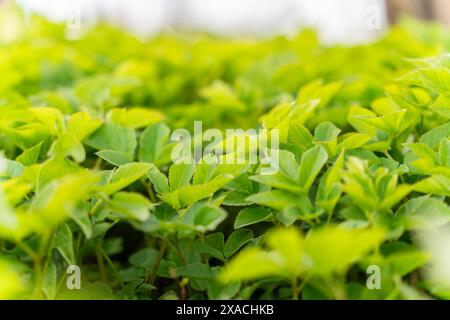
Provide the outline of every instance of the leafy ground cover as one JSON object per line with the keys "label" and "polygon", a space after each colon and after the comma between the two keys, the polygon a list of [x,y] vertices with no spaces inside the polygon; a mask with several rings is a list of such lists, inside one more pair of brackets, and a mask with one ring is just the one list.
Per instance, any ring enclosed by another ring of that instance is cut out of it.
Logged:
{"label": "leafy ground cover", "polygon": [[[99,26],[76,41],[66,40],[64,28],[33,17],[26,25],[20,22],[14,38],[0,37],[0,145],[3,155],[0,178],[0,299],[404,299],[450,297],[450,277],[445,265],[449,255],[450,134],[450,38],[446,29],[407,20],[373,44],[353,46],[323,46],[313,30],[304,30],[293,38],[251,39],[224,39],[198,34],[165,34],[145,41],[107,26]],[[261,174],[262,164],[172,164],[171,152],[177,145],[169,139],[172,131],[178,128],[192,129],[195,120],[202,120],[204,128],[261,128],[280,131],[280,170],[274,175]],[[67,284],[76,285],[74,266],[81,268],[81,288],[73,290]]]}

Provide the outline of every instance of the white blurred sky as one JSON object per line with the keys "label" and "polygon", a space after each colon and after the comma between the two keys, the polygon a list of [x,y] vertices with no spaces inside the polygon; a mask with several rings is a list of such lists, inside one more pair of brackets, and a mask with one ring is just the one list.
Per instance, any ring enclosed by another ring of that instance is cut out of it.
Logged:
{"label": "white blurred sky", "polygon": [[60,21],[68,18],[78,9],[84,21],[92,21],[103,18],[129,29],[139,34],[154,34],[172,26],[184,29],[199,29],[225,35],[246,34],[271,35],[279,33],[289,33],[305,25],[318,27],[325,41],[332,42],[363,42],[373,39],[381,30],[372,29],[367,26],[368,20],[374,17],[374,8],[379,8],[382,30],[386,24],[384,0],[16,0],[26,9],[44,14],[52,19]]}

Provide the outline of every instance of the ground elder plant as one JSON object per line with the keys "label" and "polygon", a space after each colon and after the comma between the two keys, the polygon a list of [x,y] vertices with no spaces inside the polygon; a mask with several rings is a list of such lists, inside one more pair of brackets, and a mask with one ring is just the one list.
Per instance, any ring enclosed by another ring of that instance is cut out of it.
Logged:
{"label": "ground elder plant", "polygon": [[[350,47],[322,45],[313,31],[304,29],[295,37],[277,37],[270,39],[223,39],[201,34],[166,34],[143,40],[107,26],[98,26],[77,40],[66,40],[64,28],[33,17],[26,26],[18,22],[14,37],[2,35],[0,42],[0,151],[0,299],[443,299],[450,298],[450,274],[447,267],[450,242],[450,70],[450,35],[439,27],[406,20],[375,43]],[[227,137],[221,140],[195,135],[194,121],[200,121],[204,130],[213,129]],[[251,162],[247,156],[257,149],[267,156]],[[191,135],[189,139],[176,139],[179,128]],[[239,129],[231,137],[225,135],[226,129]],[[247,129],[267,134],[252,136]],[[17,13],[9,10],[9,22]]]}

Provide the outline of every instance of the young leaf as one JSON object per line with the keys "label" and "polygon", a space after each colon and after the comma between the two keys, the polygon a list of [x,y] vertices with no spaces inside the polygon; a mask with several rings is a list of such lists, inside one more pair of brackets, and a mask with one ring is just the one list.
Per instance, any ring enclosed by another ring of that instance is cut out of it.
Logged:
{"label": "young leaf", "polygon": [[184,186],[188,185],[194,173],[196,167],[195,164],[186,164],[182,163],[180,164],[174,164],[170,167],[169,172],[169,183],[172,191],[179,189]]}
{"label": "young leaf", "polygon": [[132,159],[134,158],[134,154],[137,143],[135,133],[132,129],[123,127],[115,124],[109,123],[105,123],[88,138],[83,142],[87,145],[95,149],[100,150],[111,150],[123,153],[128,157]]}
{"label": "young leaf", "polygon": [[42,147],[42,146],[44,142],[43,140],[36,145],[22,152],[16,159],[16,161],[21,163],[21,164],[25,166],[29,166],[37,163],[38,162]]}
{"label": "young leaf", "polygon": [[193,222],[195,227],[200,231],[206,231],[215,230],[218,225],[225,219],[227,215],[226,211],[215,207],[205,206],[198,210],[193,218]]}
{"label": "young leaf", "polygon": [[132,162],[132,158],[129,157],[124,153],[112,150],[102,150],[95,153],[95,154],[106,161],[116,166],[119,166],[127,164],[131,162]]}
{"label": "young leaf", "polygon": [[75,256],[73,248],[72,232],[67,224],[62,224],[58,229],[54,235],[52,241],[52,248],[56,249],[66,261],[70,265],[75,264]]}
{"label": "young leaf", "polygon": [[77,112],[71,116],[67,122],[67,132],[75,136],[78,141],[83,141],[99,128],[103,123],[99,120],[93,119],[88,113],[84,112]]}
{"label": "young leaf", "polygon": [[270,212],[264,208],[260,207],[251,207],[243,209],[239,212],[234,223],[234,228],[236,229],[255,224],[260,222],[267,221],[271,216]]}
{"label": "young leaf", "polygon": [[434,128],[426,133],[420,138],[420,142],[426,144],[432,148],[434,148],[439,145],[440,141],[441,142],[442,138],[450,138],[450,122],[449,122],[439,127],[435,128]]}
{"label": "young leaf", "polygon": [[332,157],[336,153],[337,149],[337,139],[339,134],[341,130],[334,125],[333,123],[329,122],[324,122],[317,126],[314,133],[314,140],[315,144],[319,144],[323,146],[326,150],[329,156]]}
{"label": "young leaf", "polygon": [[328,160],[328,155],[326,151],[323,147],[319,145],[307,151],[303,154],[298,175],[298,181],[300,185],[304,191],[308,191],[322,168]]}
{"label": "young leaf", "polygon": [[129,109],[121,108],[117,108],[111,109],[108,115],[108,119],[112,122],[119,125],[127,128],[136,129],[148,126],[155,123],[162,121],[164,117],[162,113],[156,110],[151,109],[147,108],[142,108],[136,107]]}
{"label": "young leaf", "polygon": [[253,231],[249,229],[240,229],[235,231],[231,234],[227,240],[223,249],[224,257],[229,258],[235,254],[240,248],[253,239]]}
{"label": "young leaf", "polygon": [[298,195],[290,193],[285,191],[277,190],[274,190],[256,194],[249,197],[246,200],[262,205],[278,210],[283,210],[286,208],[292,207],[299,208],[303,214],[307,214],[312,212],[313,208],[309,199],[306,195]]}
{"label": "young leaf", "polygon": [[219,278],[222,282],[226,283],[234,281],[245,280],[250,280],[265,277],[271,275],[280,273],[280,268],[281,262],[279,256],[271,253],[262,251],[257,248],[252,248],[243,251],[230,262],[220,275]]}
{"label": "young leaf", "polygon": [[428,196],[421,197],[412,199],[402,206],[397,213],[398,218],[400,219],[406,230],[412,230],[435,229],[446,224],[450,221],[450,208],[444,203]]}
{"label": "young leaf", "polygon": [[150,126],[145,129],[141,136],[140,141],[139,157],[139,161],[143,162],[147,162],[156,163],[162,154],[163,148],[169,141],[170,129],[163,123],[158,123]]}
{"label": "young leaf", "polygon": [[114,172],[109,183],[102,188],[102,192],[108,195],[112,194],[126,187],[139,179],[143,176],[147,174],[152,167],[152,164],[140,163],[128,163],[130,164],[123,165],[117,168]]}
{"label": "young leaf", "polygon": [[127,192],[118,192],[113,195],[112,199],[108,202],[108,206],[111,211],[115,213],[119,214],[127,219],[141,221],[147,220],[150,214],[150,210],[152,207],[152,203],[146,198],[139,193]]}

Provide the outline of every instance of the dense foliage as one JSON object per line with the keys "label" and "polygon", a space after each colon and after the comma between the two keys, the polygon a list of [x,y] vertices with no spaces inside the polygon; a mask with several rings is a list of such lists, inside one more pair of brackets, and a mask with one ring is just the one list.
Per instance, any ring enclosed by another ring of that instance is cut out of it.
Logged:
{"label": "dense foliage", "polygon": [[[301,31],[296,37],[278,37],[271,39],[224,39],[198,34],[166,34],[144,41],[107,26],[98,26],[78,40],[66,40],[64,26],[56,26],[34,17],[26,24],[18,23],[15,38],[0,34],[0,146],[3,156],[0,178],[0,298],[69,299],[293,299],[374,299],[450,298],[450,277],[442,265],[448,258],[450,210],[450,54],[450,36],[438,26],[406,21],[373,44],[348,47],[322,45],[312,30]],[[274,175],[262,175],[260,164],[172,164],[170,155],[176,143],[170,141],[171,129],[192,128],[195,120],[202,120],[205,128],[262,128],[280,131],[280,171]],[[81,267],[81,290],[69,290],[66,285],[68,265]],[[378,266],[381,273],[380,287],[373,290],[366,285],[368,266]]]}

